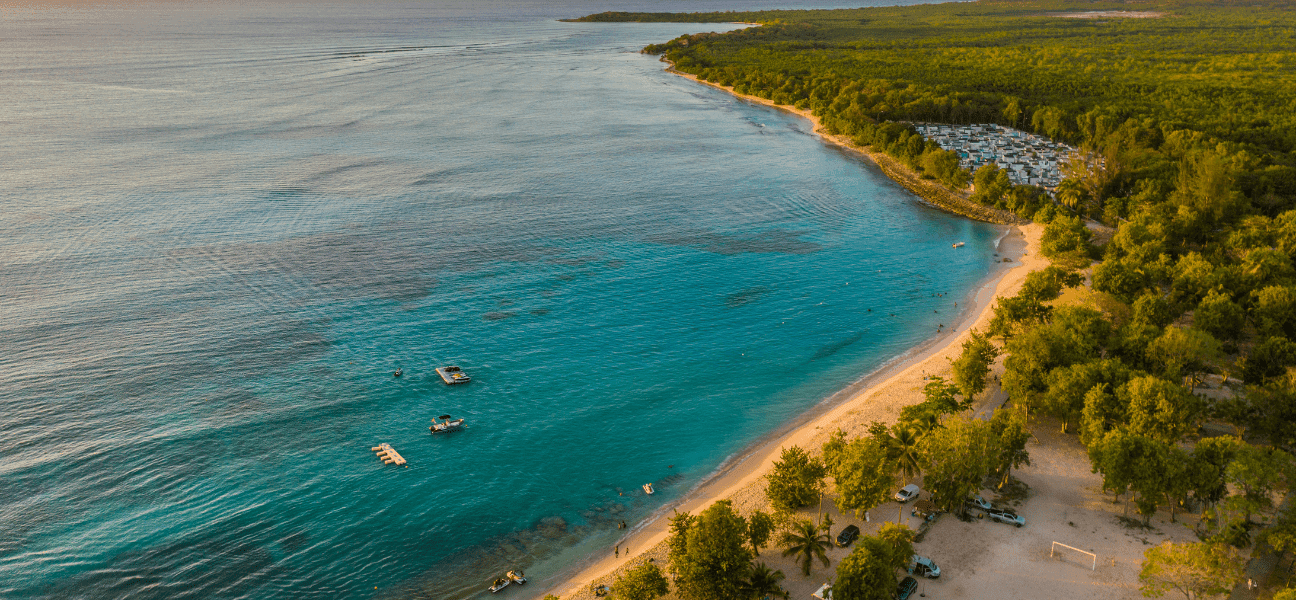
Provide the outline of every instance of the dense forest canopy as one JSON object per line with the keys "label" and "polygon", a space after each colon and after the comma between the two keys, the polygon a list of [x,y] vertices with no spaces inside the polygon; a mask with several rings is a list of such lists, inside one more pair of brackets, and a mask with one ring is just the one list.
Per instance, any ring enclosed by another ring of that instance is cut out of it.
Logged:
{"label": "dense forest canopy", "polygon": [[[690,35],[646,47],[697,78],[815,113],[826,130],[899,159],[924,176],[957,190],[975,184],[969,199],[1045,224],[1041,250],[1056,266],[1029,275],[1021,293],[998,301],[987,335],[1001,341],[1005,357],[1002,387],[1015,407],[1054,418],[1088,448],[1093,468],[1116,497],[1132,497],[1145,519],[1160,508],[1202,508],[1197,532],[1208,542],[1246,547],[1257,524],[1252,514],[1273,509],[1273,497],[1296,477],[1296,251],[1296,6],[1278,2],[1211,2],[1176,0],[1106,2],[984,0],[977,2],[839,10],[668,14],[602,13],[583,21],[751,22],[761,27]],[[951,154],[916,133],[912,122],[994,123],[1033,131],[1080,147],[1055,191],[1014,184],[992,163],[968,174]],[[884,426],[869,440],[844,440],[824,455],[830,467],[846,465],[846,447],[859,454],[849,474],[872,473],[858,465],[881,463],[896,436],[927,436],[953,422],[950,416],[904,420],[891,435]],[[1081,268],[1093,285],[1082,303],[1054,305],[1062,290],[1079,284]],[[1242,435],[1209,437],[1198,426],[1208,421],[1232,423]],[[1290,511],[1269,532],[1296,541],[1296,512]],[[1084,218],[1102,221],[1116,230],[1097,248]],[[842,498],[872,498],[858,490],[889,489],[863,480]],[[1215,393],[1202,394],[1209,373],[1217,374]],[[967,492],[961,488],[944,499],[955,504]],[[968,364],[986,364],[998,350]]]}
{"label": "dense forest canopy", "polygon": [[[1189,153],[1206,150],[1224,161],[1234,188],[1248,198],[1257,210],[1272,217],[1296,204],[1296,13],[1286,4],[1182,2],[984,2],[838,10],[701,13],[605,13],[583,17],[583,21],[752,22],[763,26],[719,34],[695,34],[646,48],[647,53],[663,53],[679,70],[784,104],[811,109],[837,131],[856,136],[877,121],[990,122],[1032,130],[1108,155],[1114,170],[1082,203],[1095,218],[1128,218],[1131,196],[1169,193],[1136,181],[1150,177],[1169,183]],[[1069,18],[1062,15],[1097,11],[1160,13],[1154,18]]]}

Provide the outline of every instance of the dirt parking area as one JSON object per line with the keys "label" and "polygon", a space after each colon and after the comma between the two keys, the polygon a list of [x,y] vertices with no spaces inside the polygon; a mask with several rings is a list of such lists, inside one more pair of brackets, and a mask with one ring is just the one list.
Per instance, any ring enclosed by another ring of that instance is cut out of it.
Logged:
{"label": "dirt parking area", "polygon": [[[1121,521],[1125,504],[1112,504],[1111,496],[1101,494],[1101,476],[1090,472],[1090,463],[1083,447],[1073,436],[1058,435],[1055,423],[1036,423],[1036,438],[1028,447],[1033,462],[1015,475],[1030,488],[1028,496],[1012,508],[1027,521],[1021,528],[981,518],[969,523],[946,514],[934,524],[924,541],[916,545],[920,553],[933,559],[943,569],[941,579],[925,581],[920,589],[929,598],[983,598],[1036,600],[1141,598],[1137,579],[1145,550],[1168,539],[1176,541],[1196,541],[1196,536],[1180,514],[1178,523],[1170,523],[1168,512],[1154,516],[1151,529],[1127,528]],[[1092,556],[1059,547],[1049,556],[1054,541],[1096,554],[1096,567]],[[1000,507],[990,490],[982,494]]]}

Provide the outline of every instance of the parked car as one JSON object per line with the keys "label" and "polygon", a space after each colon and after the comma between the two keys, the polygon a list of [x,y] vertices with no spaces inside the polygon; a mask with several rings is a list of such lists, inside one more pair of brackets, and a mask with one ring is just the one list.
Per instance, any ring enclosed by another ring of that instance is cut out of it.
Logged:
{"label": "parked car", "polygon": [[920,488],[915,484],[909,484],[900,489],[895,495],[894,499],[902,503],[912,499],[918,496],[920,492]]}
{"label": "parked car", "polygon": [[917,581],[912,577],[906,577],[899,582],[894,598],[897,600],[906,600],[911,597],[914,592],[917,588]]}
{"label": "parked car", "polygon": [[990,502],[986,501],[981,495],[974,495],[968,499],[967,498],[966,505],[970,508],[975,508],[987,511],[991,510],[993,508]]}
{"label": "parked car", "polygon": [[913,555],[906,571],[912,575],[916,575],[932,579],[939,578],[941,573],[940,569],[931,559],[921,556]]}
{"label": "parked car", "polygon": [[855,525],[849,525],[842,529],[837,538],[837,545],[841,547],[848,547],[860,534],[860,529]]}
{"label": "parked car", "polygon": [[996,521],[1021,527],[1025,524],[1025,519],[1009,511],[998,509],[991,509],[985,512],[989,518]]}
{"label": "parked car", "polygon": [[812,599],[817,600],[832,600],[832,583],[824,583],[817,591],[812,594]]}

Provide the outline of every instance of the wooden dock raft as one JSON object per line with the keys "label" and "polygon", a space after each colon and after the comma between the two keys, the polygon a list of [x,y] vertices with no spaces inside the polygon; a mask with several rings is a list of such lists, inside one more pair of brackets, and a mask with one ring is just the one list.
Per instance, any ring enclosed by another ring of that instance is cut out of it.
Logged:
{"label": "wooden dock raft", "polygon": [[387,443],[382,443],[378,446],[372,447],[371,451],[375,452],[384,464],[394,464],[398,466],[407,466],[404,458]]}

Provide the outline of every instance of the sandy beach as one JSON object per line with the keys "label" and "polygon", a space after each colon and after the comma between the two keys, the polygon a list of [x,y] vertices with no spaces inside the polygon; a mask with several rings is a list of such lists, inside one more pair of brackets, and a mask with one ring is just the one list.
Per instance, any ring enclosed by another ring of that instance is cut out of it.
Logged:
{"label": "sandy beach", "polygon": [[[943,334],[855,386],[846,399],[798,428],[765,442],[747,454],[719,476],[697,488],[674,508],[679,511],[698,512],[720,499],[730,499],[741,513],[746,514],[759,509],[768,510],[764,478],[784,447],[799,446],[816,452],[839,427],[850,435],[862,435],[872,421],[894,422],[901,408],[921,401],[925,377],[932,375],[950,376],[950,360],[957,357],[970,329],[983,329],[993,315],[991,308],[996,297],[1016,294],[1027,273],[1048,264],[1036,255],[1042,226],[1019,226],[1001,242],[1000,255],[1012,261],[997,276],[979,290],[961,322],[955,324],[950,333]],[[623,539],[619,556],[608,555],[564,581],[543,591],[565,599],[592,598],[590,584],[611,583],[619,569],[650,559],[666,564],[667,519],[659,518],[644,525]],[[880,519],[896,512],[885,505],[877,510]],[[797,573],[784,583],[791,590],[792,579],[801,579]],[[848,519],[833,512],[840,526]],[[773,559],[773,550],[764,552],[763,558]],[[781,566],[785,573],[792,573],[794,567]],[[831,508],[831,501],[825,501],[825,508]]]}
{"label": "sandy beach", "polygon": [[[970,298],[950,298],[951,308],[958,301],[960,313],[957,322],[925,343],[821,404],[801,425],[789,431],[777,433],[750,449],[669,509],[697,513],[720,499],[732,499],[737,510],[745,515],[755,510],[768,510],[764,478],[784,447],[799,446],[816,452],[834,431],[841,429],[853,436],[863,434],[872,421],[893,422],[902,407],[922,401],[921,391],[928,375],[950,376],[950,361],[958,356],[970,329],[983,329],[993,315],[991,308],[998,297],[1015,295],[1027,274],[1048,264],[1038,253],[1042,225],[1016,225],[1000,243],[999,255],[1007,261]],[[667,511],[661,511],[658,517],[638,526],[620,541],[615,556],[611,547],[605,557],[556,582],[544,582],[531,591],[537,596],[547,593],[566,599],[593,599],[592,585],[610,584],[621,570],[648,561],[666,564]],[[873,160],[874,154],[842,137],[823,134],[819,121],[811,112],[777,105],[763,98],[734,94],[745,100],[791,112],[811,121],[815,132],[829,142]],[[818,586],[816,577],[803,585],[793,585],[801,576],[769,549],[761,557],[790,575],[784,585],[798,597],[806,596]],[[839,515],[828,500],[823,503],[840,526],[853,519]],[[884,506],[877,511],[880,516],[897,512]],[[700,82],[732,93],[732,89]],[[1003,401],[987,393],[991,403]],[[692,75],[675,72],[681,76],[696,80]]]}

